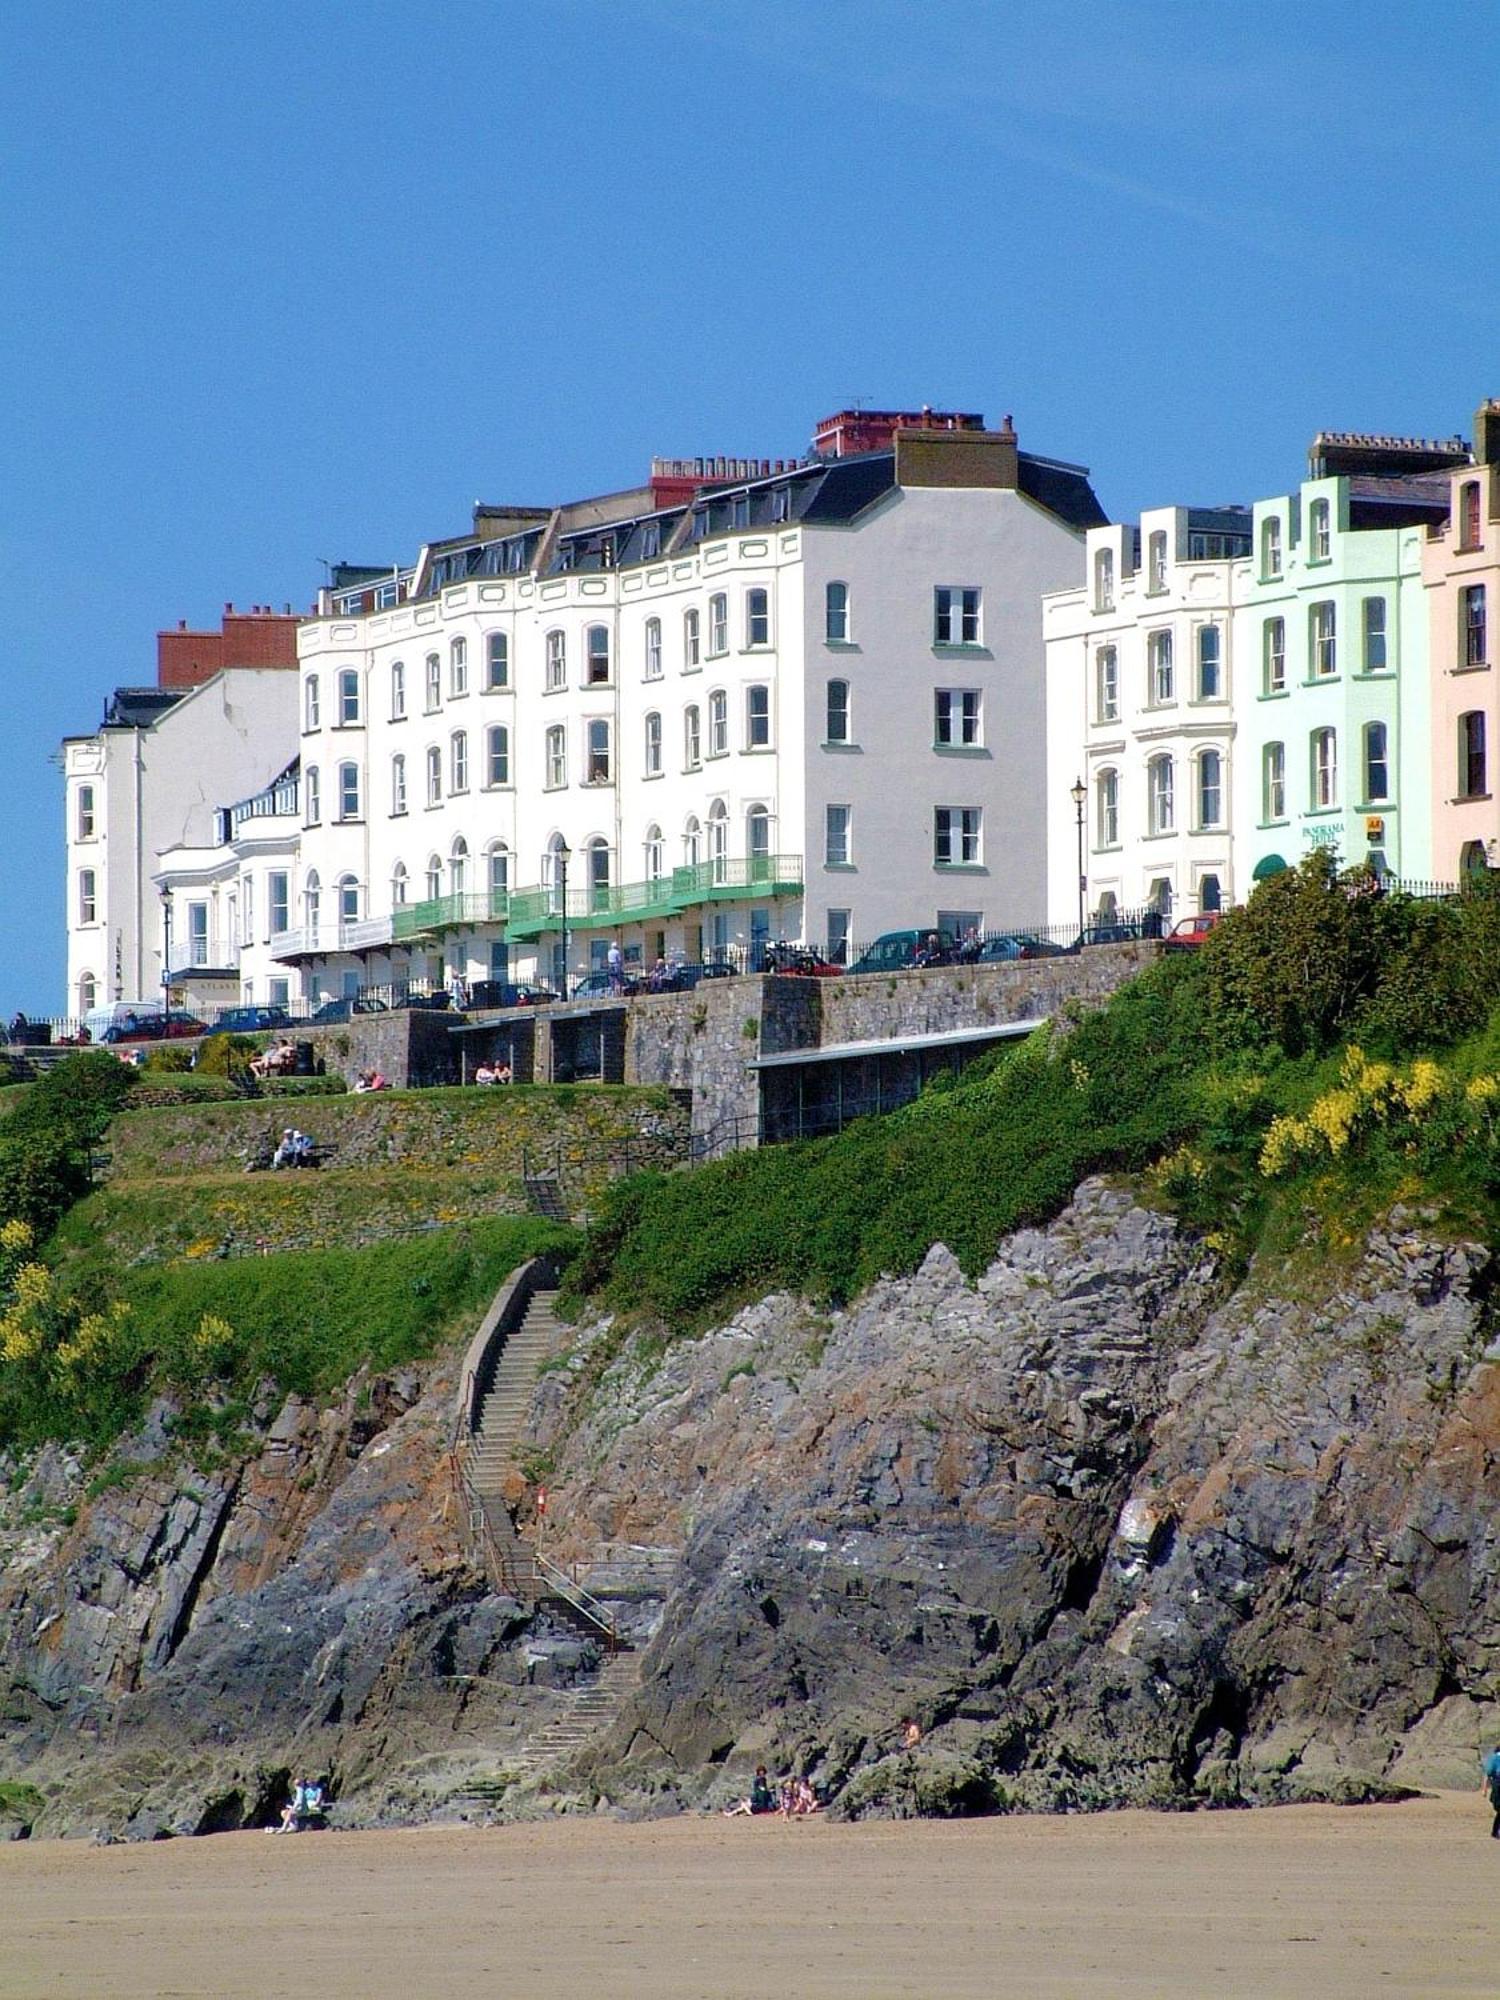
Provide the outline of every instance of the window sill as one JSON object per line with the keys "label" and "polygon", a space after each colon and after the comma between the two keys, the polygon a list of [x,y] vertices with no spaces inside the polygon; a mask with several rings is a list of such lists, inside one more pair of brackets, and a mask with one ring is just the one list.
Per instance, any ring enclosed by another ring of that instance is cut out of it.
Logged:
{"label": "window sill", "polygon": [[480,692],[485,695],[507,693],[512,692],[509,683],[496,683],[486,685]]}
{"label": "window sill", "polygon": [[1309,556],[1305,558],[1304,567],[1310,569],[1331,566],[1333,557],[1329,554],[1320,556]]}
{"label": "window sill", "polygon": [[648,770],[642,773],[642,782],[651,782],[660,781],[664,776],[663,770]]}
{"label": "window sill", "polygon": [[1389,667],[1374,668],[1362,667],[1357,669],[1354,678],[1361,682],[1380,681],[1394,681],[1398,678],[1395,670]]}
{"label": "window sill", "polygon": [[1338,683],[1341,677],[1337,671],[1327,674],[1309,676],[1301,684],[1306,688],[1313,688],[1334,685]]}
{"label": "window sill", "polygon": [[583,779],[581,789],[607,789],[612,787],[614,781],[608,777],[592,777]]}
{"label": "window sill", "polygon": [[1451,799],[1450,803],[1454,805],[1463,805],[1491,800],[1493,795],[1488,791],[1458,795]]}
{"label": "window sill", "polygon": [[364,824],[363,815],[342,815],[334,824],[340,826],[355,826]]}
{"label": "window sill", "polygon": [[1380,798],[1356,803],[1349,809],[1358,814],[1382,817],[1388,817],[1394,815],[1397,809],[1397,802],[1390,798]]}
{"label": "window sill", "polygon": [[1173,827],[1149,831],[1140,837],[1145,842],[1162,842],[1178,838],[1178,830]]}
{"label": "window sill", "polygon": [[727,749],[711,750],[705,754],[704,761],[710,763],[723,760],[730,754]]}
{"label": "window sill", "polygon": [[1486,660],[1472,663],[1467,662],[1460,665],[1456,665],[1448,670],[1451,676],[1458,676],[1488,671],[1491,663]]}
{"label": "window sill", "polygon": [[1123,844],[1118,841],[1094,846],[1088,851],[1095,856],[1102,856],[1116,854],[1123,852]]}
{"label": "window sill", "polygon": [[825,636],[824,643],[826,649],[832,651],[840,653],[857,653],[862,650],[858,642],[851,639],[838,639]]}
{"label": "window sill", "polygon": [[439,703],[425,706],[423,712],[424,716],[430,716],[442,713],[442,705]]}
{"label": "window sill", "polygon": [[934,743],[932,747],[934,754],[952,758],[987,759],[991,754],[985,745],[980,744],[970,745]]}
{"label": "window sill", "polygon": [[820,746],[823,751],[835,754],[861,754],[861,747],[858,743],[846,740],[829,740],[825,739]]}
{"label": "window sill", "polygon": [[440,799],[438,800],[429,800],[426,804],[423,810],[429,812],[440,810],[444,802]]}
{"label": "window sill", "polygon": [[546,687],[542,690],[544,696],[553,696],[566,693],[568,691],[566,682]]}
{"label": "window sill", "polygon": [[403,722],[409,718],[403,710],[402,712],[392,713],[387,720],[392,724]]}
{"label": "window sill", "polygon": [[1333,820],[1341,817],[1344,809],[1336,804],[1327,806],[1311,807],[1305,810],[1301,816],[1303,820]]}
{"label": "window sill", "polygon": [[682,675],[700,674],[702,670],[702,661],[685,662],[680,670]]}
{"label": "window sill", "polygon": [[932,651],[940,657],[993,658],[993,652],[981,641],[955,641],[938,639],[933,642]]}
{"label": "window sill", "polygon": [[682,767],[682,775],[692,775],[700,773],[702,769],[701,761],[687,764]]}
{"label": "window sill", "polygon": [[747,643],[739,649],[742,654],[764,655],[774,653],[776,649],[770,640]]}
{"label": "window sill", "polygon": [[1290,698],[1290,690],[1284,686],[1278,689],[1266,690],[1257,698],[1262,701],[1272,701]]}
{"label": "window sill", "polygon": [[747,756],[770,756],[775,754],[775,746],[768,744],[747,744],[742,750],[741,754]]}
{"label": "window sill", "polygon": [[608,690],[613,688],[614,684],[613,680],[609,678],[603,679],[586,679],[583,685],[585,691],[602,690]]}
{"label": "window sill", "polygon": [[1258,830],[1270,831],[1287,827],[1291,822],[1284,816],[1276,819],[1263,819],[1257,822]]}
{"label": "window sill", "polygon": [[392,808],[389,817],[392,818],[403,818],[408,816],[408,808],[404,806]]}
{"label": "window sill", "polygon": [[987,866],[981,862],[961,862],[945,861],[934,859],[934,870],[945,875],[955,874],[974,875],[984,875],[989,873]]}
{"label": "window sill", "polygon": [[826,872],[847,873],[857,872],[856,864],[849,862],[840,862],[825,860],[823,865]]}
{"label": "window sill", "polygon": [[342,720],[330,725],[330,733],[340,733],[362,728],[364,725],[357,719],[353,721]]}

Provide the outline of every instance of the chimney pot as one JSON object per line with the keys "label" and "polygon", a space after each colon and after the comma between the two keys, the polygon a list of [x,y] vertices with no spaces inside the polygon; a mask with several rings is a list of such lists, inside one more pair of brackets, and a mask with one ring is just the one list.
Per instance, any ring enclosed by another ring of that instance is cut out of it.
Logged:
{"label": "chimney pot", "polygon": [[232,601],[226,601],[224,607],[225,614],[232,614],[234,609]]}

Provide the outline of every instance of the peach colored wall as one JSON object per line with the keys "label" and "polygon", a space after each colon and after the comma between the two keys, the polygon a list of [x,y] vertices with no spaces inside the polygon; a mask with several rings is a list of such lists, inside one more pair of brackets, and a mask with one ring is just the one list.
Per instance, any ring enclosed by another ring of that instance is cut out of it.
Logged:
{"label": "peach colored wall", "polygon": [[[1437,880],[1457,880],[1462,852],[1469,842],[1496,843],[1491,859],[1500,861],[1500,629],[1500,464],[1482,464],[1456,470],[1452,482],[1453,507],[1446,530],[1425,543],[1422,560],[1429,612],[1432,732],[1433,864]],[[1474,799],[1459,799],[1459,717],[1472,709],[1486,714],[1487,793]],[[1472,667],[1464,665],[1463,590],[1480,583],[1487,591],[1486,663]],[[1479,536],[1467,543],[1463,536],[1463,487],[1473,481],[1480,487]]]}

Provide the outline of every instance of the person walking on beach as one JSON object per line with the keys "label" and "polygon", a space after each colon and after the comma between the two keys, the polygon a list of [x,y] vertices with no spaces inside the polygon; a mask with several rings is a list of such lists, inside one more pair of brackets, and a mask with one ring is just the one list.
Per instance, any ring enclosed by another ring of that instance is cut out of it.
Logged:
{"label": "person walking on beach", "polygon": [[1491,1837],[1500,1839],[1500,1745],[1496,1745],[1483,1760],[1481,1790],[1486,1793],[1493,1812]]}

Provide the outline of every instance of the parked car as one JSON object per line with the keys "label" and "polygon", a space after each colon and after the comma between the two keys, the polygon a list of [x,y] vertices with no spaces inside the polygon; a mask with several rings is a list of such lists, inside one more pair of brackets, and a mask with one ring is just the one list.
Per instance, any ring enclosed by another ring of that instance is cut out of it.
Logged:
{"label": "parked car", "polygon": [[1222,921],[1223,911],[1208,911],[1182,918],[1163,941],[1163,948],[1167,950],[1194,949],[1201,945],[1205,939]]}
{"label": "parked car", "polygon": [[764,971],[772,974],[803,977],[841,977],[844,969],[827,960],[812,946],[780,941],[768,947],[765,956]]}
{"label": "parked car", "polygon": [[634,974],[624,977],[617,988],[612,982],[611,976],[607,970],[594,970],[573,984],[571,998],[627,997],[641,990],[643,982]]}
{"label": "parked car", "polygon": [[1030,933],[1018,932],[990,936],[981,940],[976,951],[971,953],[961,948],[959,955],[960,963],[997,963],[1066,955],[1068,948]]}
{"label": "parked car", "polygon": [[373,996],[333,997],[324,1002],[308,1016],[310,1024],[330,1024],[346,1022],[354,1016],[390,1012],[387,1002]]}
{"label": "parked car", "polygon": [[277,1004],[263,1005],[243,1004],[219,1009],[215,1025],[215,1033],[246,1034],[291,1027],[293,1023],[287,1007]]}
{"label": "parked car", "polygon": [[108,1044],[169,1039],[195,1038],[209,1031],[203,1021],[185,1013],[172,1013],[169,1017],[158,1013],[126,1013],[107,1027],[99,1039]]}
{"label": "parked car", "polygon": [[933,927],[928,929],[895,931],[878,936],[848,969],[850,974],[889,972],[924,965],[955,963],[956,947],[952,934]]}
{"label": "parked car", "polygon": [[1109,944],[1139,940],[1145,933],[1144,920],[1136,918],[1116,918],[1099,919],[1086,924],[1079,938],[1080,945]]}
{"label": "parked car", "polygon": [[471,983],[469,993],[470,1009],[486,1009],[542,1005],[554,1001],[558,996],[549,989],[540,986],[496,980],[484,980]]}

